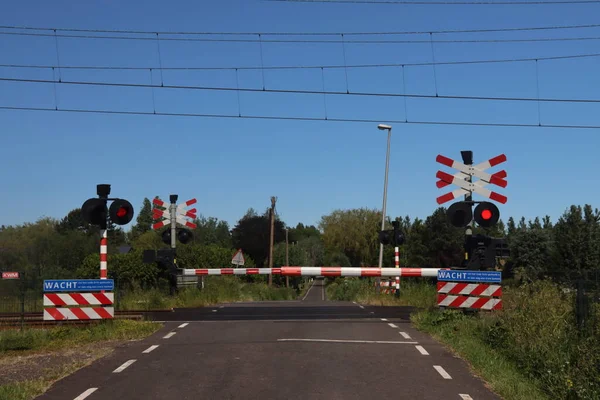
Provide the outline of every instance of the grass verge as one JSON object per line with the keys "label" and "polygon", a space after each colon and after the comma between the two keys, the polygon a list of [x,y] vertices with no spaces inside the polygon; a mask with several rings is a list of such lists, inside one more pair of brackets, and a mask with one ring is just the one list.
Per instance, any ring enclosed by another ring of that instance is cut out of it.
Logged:
{"label": "grass verge", "polygon": [[162,325],[157,323],[123,320],[110,320],[86,328],[66,327],[59,327],[47,329],[30,329],[23,331],[0,331],[0,400],[26,400],[33,399],[43,393],[55,382],[113,351],[116,346],[125,342],[144,338],[158,330]]}
{"label": "grass verge", "polygon": [[447,346],[454,353],[469,363],[474,373],[482,378],[492,390],[506,400],[543,400],[552,398],[545,394],[535,382],[523,375],[518,366],[502,354],[484,343],[478,334],[479,330],[478,321],[474,318],[464,315],[461,311],[449,310],[444,311],[432,310],[419,310],[411,316],[411,320],[418,329],[428,333],[437,340]]}
{"label": "grass verge", "polygon": [[152,310],[176,308],[201,307],[227,302],[281,300],[293,300],[297,298],[298,294],[295,289],[275,286],[270,287],[266,284],[261,282],[245,282],[234,276],[221,276],[217,277],[206,277],[204,290],[193,287],[181,288],[175,296],[170,296],[157,289],[132,291],[120,296],[117,304],[119,310]]}

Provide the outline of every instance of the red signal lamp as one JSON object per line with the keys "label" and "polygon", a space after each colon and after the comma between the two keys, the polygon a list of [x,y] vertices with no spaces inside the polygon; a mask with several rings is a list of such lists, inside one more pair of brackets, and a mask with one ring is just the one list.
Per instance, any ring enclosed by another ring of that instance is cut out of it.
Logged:
{"label": "red signal lamp", "polygon": [[130,202],[124,199],[115,199],[109,209],[109,215],[112,222],[118,225],[125,225],[129,223],[133,219],[134,213],[133,207]]}
{"label": "red signal lamp", "polygon": [[482,227],[488,228],[494,225],[499,221],[500,213],[496,205],[490,202],[482,202],[477,205],[474,211],[474,219],[477,224]]}

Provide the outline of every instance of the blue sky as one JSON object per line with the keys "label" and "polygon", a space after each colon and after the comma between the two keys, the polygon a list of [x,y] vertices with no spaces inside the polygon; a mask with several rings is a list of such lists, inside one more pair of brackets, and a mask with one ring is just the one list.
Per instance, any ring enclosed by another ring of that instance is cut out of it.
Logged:
{"label": "blue sky", "polygon": [[[29,223],[43,216],[60,218],[95,194],[97,183],[111,183],[113,196],[129,199],[138,210],[144,197],[178,195],[181,202],[195,196],[199,213],[228,221],[232,225],[251,207],[263,212],[270,204],[270,195],[278,196],[277,209],[286,224],[316,224],[322,216],[338,208],[381,207],[387,135],[371,123],[117,115],[0,110],[3,167],[1,171],[0,225]],[[0,25],[117,30],[230,32],[366,32],[494,28],[595,24],[600,13],[600,4],[528,6],[442,6],[279,3],[250,0],[167,2],[25,1],[6,3],[0,14]],[[435,187],[437,169],[453,172],[434,162],[438,153],[460,160],[460,150],[474,150],[475,164],[504,152],[507,156],[508,187],[493,189],[509,197],[506,205],[500,205],[502,219],[550,215],[554,221],[569,205],[589,203],[597,208],[600,191],[598,183],[600,132],[595,130],[421,125],[393,123],[387,214],[426,217],[438,206],[434,199],[448,191]],[[264,83],[268,89],[283,89],[403,93],[436,94],[455,95],[537,97],[537,80],[541,97],[570,98],[600,98],[599,58],[539,61],[537,79],[535,62],[436,66],[435,80],[432,66],[405,67],[405,85],[400,67],[356,69],[340,70],[265,70]],[[600,125],[599,104],[540,104],[536,103],[434,99],[408,99],[396,98],[327,95],[325,112],[323,96],[241,92],[238,104],[243,115],[275,115],[345,119],[488,122],[537,124]],[[237,92],[155,89],[153,102],[151,89],[56,85],[0,81],[0,106],[45,107],[75,108],[177,113],[238,114]],[[431,62],[431,44],[346,44],[346,61],[340,44],[263,43],[264,66],[385,64]],[[153,67],[153,84],[161,83],[156,41],[59,38],[60,65],[101,65]],[[583,41],[518,43],[435,43],[435,61],[546,57],[600,52],[600,40]],[[161,66],[261,66],[259,43],[193,42],[161,41]],[[57,65],[55,38],[3,35],[0,41],[0,64]],[[234,71],[170,71],[162,71],[164,85],[237,86]],[[434,39],[489,39],[600,36],[600,28],[552,31],[435,35]],[[63,80],[149,84],[151,71],[94,71],[60,70]],[[52,80],[52,71],[0,68],[0,77]],[[262,89],[262,71],[239,71],[239,86]],[[363,39],[429,39],[429,35],[385,37],[371,36]],[[262,36],[264,40],[282,37]]]}

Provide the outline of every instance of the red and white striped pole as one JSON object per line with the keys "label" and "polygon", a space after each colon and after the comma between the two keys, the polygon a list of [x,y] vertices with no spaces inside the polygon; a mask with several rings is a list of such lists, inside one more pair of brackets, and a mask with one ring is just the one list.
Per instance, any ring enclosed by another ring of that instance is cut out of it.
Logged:
{"label": "red and white striped pole", "polygon": [[[396,289],[395,293],[396,297],[399,297],[400,291],[400,277],[398,276],[396,276],[395,281],[396,279],[396,283],[395,287]],[[395,268],[400,268],[399,261],[399,247],[395,247]]]}
{"label": "red and white striped pole", "polygon": [[107,229],[103,229],[101,232],[100,251],[100,279],[107,279]]}

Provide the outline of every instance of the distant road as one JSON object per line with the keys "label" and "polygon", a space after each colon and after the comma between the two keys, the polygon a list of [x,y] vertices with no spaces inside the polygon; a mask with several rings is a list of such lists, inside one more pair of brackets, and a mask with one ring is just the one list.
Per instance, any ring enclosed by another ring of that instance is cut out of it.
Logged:
{"label": "distant road", "polygon": [[155,317],[165,322],[165,327],[145,340],[131,344],[56,383],[40,400],[194,399],[261,399],[321,399],[326,400],[373,399],[500,399],[487,389],[482,382],[471,374],[466,363],[455,357],[427,335],[412,328],[408,319],[410,308],[364,306],[350,302],[329,302],[326,298],[322,280],[316,280],[302,300],[223,304],[199,309],[176,310],[172,313],[159,313]]}

